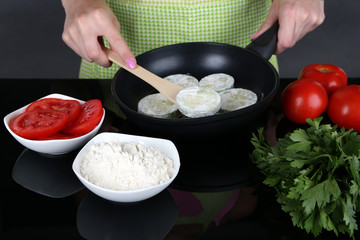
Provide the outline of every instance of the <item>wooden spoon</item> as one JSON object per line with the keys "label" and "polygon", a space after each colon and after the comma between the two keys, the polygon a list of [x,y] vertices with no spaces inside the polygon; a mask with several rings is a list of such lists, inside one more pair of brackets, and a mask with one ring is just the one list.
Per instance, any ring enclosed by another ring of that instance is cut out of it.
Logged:
{"label": "wooden spoon", "polygon": [[179,91],[183,90],[183,87],[180,86],[162,78],[161,78],[153,73],[138,65],[133,69],[130,69],[122,60],[118,54],[109,49],[104,47],[104,50],[107,55],[109,60],[115,63],[143,80],[148,83],[156,89],[161,93],[169,100],[174,103],[176,103],[176,95],[177,95]]}

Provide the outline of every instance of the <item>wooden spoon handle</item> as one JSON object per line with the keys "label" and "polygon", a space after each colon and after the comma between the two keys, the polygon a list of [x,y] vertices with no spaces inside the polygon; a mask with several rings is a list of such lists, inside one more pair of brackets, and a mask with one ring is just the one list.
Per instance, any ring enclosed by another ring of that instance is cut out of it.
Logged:
{"label": "wooden spoon handle", "polygon": [[159,77],[153,73],[138,65],[133,69],[130,69],[122,60],[118,54],[107,48],[104,48],[104,50],[107,55],[109,60],[115,63],[143,80],[151,85],[161,93],[172,102],[176,104],[176,97],[177,93],[183,89],[182,87],[178,85]]}

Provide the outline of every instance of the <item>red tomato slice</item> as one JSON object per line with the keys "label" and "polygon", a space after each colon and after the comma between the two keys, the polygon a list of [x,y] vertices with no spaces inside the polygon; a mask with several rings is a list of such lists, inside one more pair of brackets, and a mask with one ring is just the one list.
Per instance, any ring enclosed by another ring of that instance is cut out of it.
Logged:
{"label": "red tomato slice", "polygon": [[46,137],[39,138],[36,140],[58,140],[67,139],[76,138],[77,136],[72,135],[65,133],[61,131],[59,132],[58,132],[53,135]]}
{"label": "red tomato slice", "polygon": [[68,116],[65,112],[48,109],[38,110],[28,111],[21,114],[17,116],[11,121],[9,126],[12,131],[16,134],[24,138],[31,139],[38,139],[43,137],[47,137],[53,135],[61,130],[65,125],[68,121]]}
{"label": "red tomato slice", "polygon": [[69,115],[68,122],[69,123],[75,121],[80,114],[81,112],[81,105],[78,101],[74,100],[68,100],[56,98],[45,98],[36,101],[30,104],[26,109],[26,111],[38,110],[43,109],[51,109],[65,112]]}
{"label": "red tomato slice", "polygon": [[91,131],[98,125],[103,115],[103,109],[101,101],[96,99],[95,99],[85,102],[82,106],[82,111],[79,116],[75,121],[64,127],[63,132],[70,134],[80,136],[78,135],[83,135],[90,132]]}

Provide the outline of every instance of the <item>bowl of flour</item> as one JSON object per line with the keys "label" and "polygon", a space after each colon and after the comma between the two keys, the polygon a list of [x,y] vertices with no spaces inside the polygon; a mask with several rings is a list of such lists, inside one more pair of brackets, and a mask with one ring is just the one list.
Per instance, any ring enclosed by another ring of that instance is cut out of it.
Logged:
{"label": "bowl of flour", "polygon": [[81,182],[91,191],[95,194],[107,200],[118,202],[135,202],[144,200],[152,197],[164,190],[174,180],[178,173],[180,168],[180,161],[178,152],[176,147],[170,140],[132,135],[117,133],[105,133],[99,134],[92,139],[80,150],[73,163],[72,167],[74,172]]}

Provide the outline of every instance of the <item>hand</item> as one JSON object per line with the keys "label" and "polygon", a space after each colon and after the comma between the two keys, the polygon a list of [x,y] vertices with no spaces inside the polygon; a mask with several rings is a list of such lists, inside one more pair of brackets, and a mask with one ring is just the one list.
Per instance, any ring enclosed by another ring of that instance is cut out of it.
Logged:
{"label": "hand", "polygon": [[275,54],[279,54],[285,50],[285,49],[293,47],[296,43],[298,41],[321,24],[325,20],[324,7],[324,0],[274,0],[267,17],[265,21],[258,31],[253,35],[252,40],[254,40],[272,26],[277,21],[279,22],[278,41],[276,48]]}
{"label": "hand", "polygon": [[136,61],[134,55],[130,50],[124,39],[120,34],[120,25],[112,11],[105,1],[106,0],[61,0],[66,14],[64,29],[62,37],[65,43],[71,48],[80,56],[90,62],[95,62],[104,67],[109,67],[111,64],[102,48],[103,43],[102,36],[104,36],[108,41],[112,50],[119,54],[128,67],[132,69],[136,66]]}

